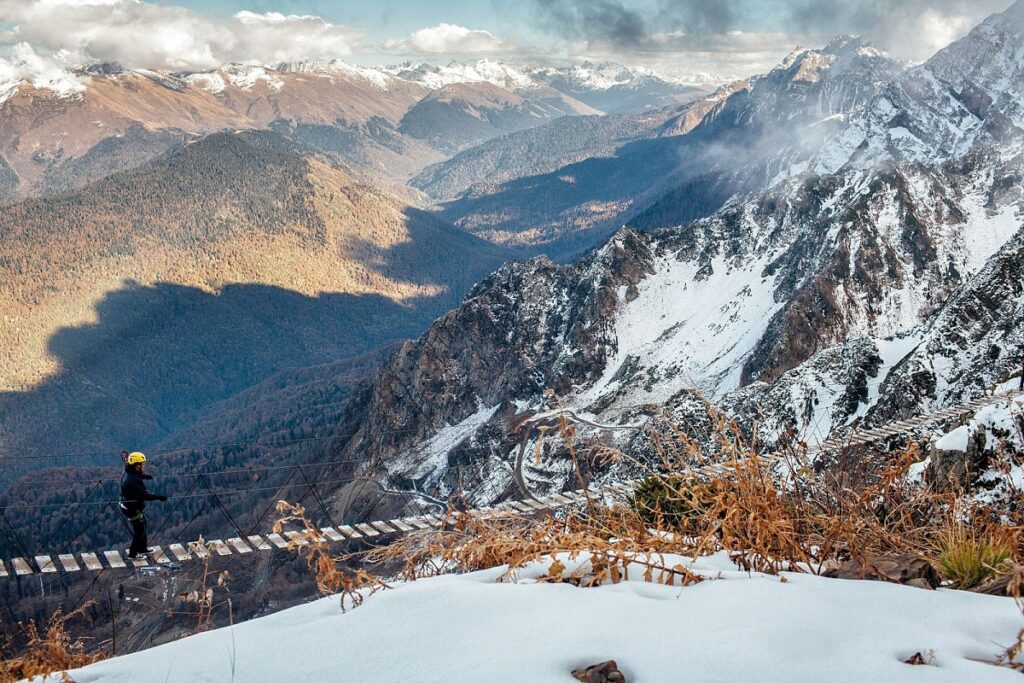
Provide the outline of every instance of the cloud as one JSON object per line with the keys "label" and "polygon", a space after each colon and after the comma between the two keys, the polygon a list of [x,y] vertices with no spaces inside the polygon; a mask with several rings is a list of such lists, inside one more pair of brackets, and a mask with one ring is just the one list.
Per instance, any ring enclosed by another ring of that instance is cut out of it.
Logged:
{"label": "cloud", "polygon": [[770,5],[754,0],[532,0],[532,17],[537,27],[591,53],[648,54],[722,53],[726,54],[783,52],[798,44],[811,46],[826,43],[833,35],[856,33],[901,58],[922,59],[961,36],[986,17],[1009,6],[1013,0],[858,0],[852,3],[833,0],[777,0]]}
{"label": "cloud", "polygon": [[333,24],[320,17],[243,11],[227,19],[215,19],[181,7],[130,0],[0,0],[0,25],[13,25],[12,29],[0,33],[0,43],[29,45],[38,53],[61,53],[67,63],[116,62],[128,67],[187,71],[212,69],[231,62],[252,62],[269,63],[288,60],[332,58],[349,54],[362,33],[349,27]]}
{"label": "cloud", "polygon": [[30,80],[35,87],[54,91],[69,95],[84,91],[84,86],[72,73],[68,71],[60,53],[52,58],[37,54],[33,48],[25,42],[11,46],[9,58],[0,58],[0,103],[13,92],[13,88],[20,80]]}
{"label": "cloud", "polygon": [[789,15],[794,29],[812,36],[823,37],[837,33],[854,33],[862,35],[899,57],[911,59],[924,59],[963,35],[989,15],[1002,11],[1012,4],[1012,0],[863,0],[855,3],[823,2],[819,0],[794,0],[789,3]]}
{"label": "cloud", "polygon": [[446,23],[441,23],[436,26],[419,29],[405,39],[386,41],[383,45],[384,51],[414,54],[470,54],[508,52],[515,49],[514,43],[500,38],[485,30],[467,28],[462,26]]}

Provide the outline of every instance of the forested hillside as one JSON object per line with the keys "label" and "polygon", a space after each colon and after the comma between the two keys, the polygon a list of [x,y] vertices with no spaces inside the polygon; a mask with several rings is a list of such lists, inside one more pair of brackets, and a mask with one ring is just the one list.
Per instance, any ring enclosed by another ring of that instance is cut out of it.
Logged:
{"label": "forested hillside", "polygon": [[204,407],[230,396],[282,369],[324,363],[365,353],[389,341],[415,335],[433,318],[456,303],[464,289],[511,254],[455,229],[303,153],[292,143],[272,133],[218,134],[184,146],[139,169],[114,175],[79,192],[11,205],[0,216],[3,268],[10,276],[0,283],[0,302],[5,310],[0,365],[4,393],[0,399],[0,441],[6,454],[104,450],[152,444],[189,423]]}

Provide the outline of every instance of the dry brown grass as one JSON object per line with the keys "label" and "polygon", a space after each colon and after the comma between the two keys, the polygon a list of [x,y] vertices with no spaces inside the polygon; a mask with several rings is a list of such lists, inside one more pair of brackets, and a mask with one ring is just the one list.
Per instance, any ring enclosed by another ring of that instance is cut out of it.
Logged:
{"label": "dry brown grass", "polygon": [[300,526],[304,544],[295,539],[290,540],[289,544],[292,550],[305,554],[308,568],[314,573],[318,589],[325,594],[340,594],[342,608],[359,606],[366,596],[388,587],[385,581],[362,569],[347,570],[344,558],[332,557],[328,551],[326,542],[315,525],[308,519],[303,506],[280,500],[275,507],[280,516],[273,526],[274,533],[282,533],[290,523]]}
{"label": "dry brown grass", "polygon": [[194,611],[175,613],[195,617],[196,625],[193,633],[199,633],[210,629],[213,624],[213,618],[217,609],[223,608],[227,610],[229,622],[233,622],[232,605],[229,597],[217,602],[217,596],[227,591],[230,575],[228,571],[211,572],[209,564],[210,559],[216,551],[213,545],[201,537],[196,541],[189,543],[188,551],[200,558],[203,564],[203,569],[196,583],[196,587],[191,590],[181,592],[178,597],[186,604],[195,606]]}
{"label": "dry brown grass", "polygon": [[[25,645],[16,656],[7,656],[6,646],[0,654],[0,683],[9,683],[81,667],[103,659],[105,655],[101,653],[87,653],[83,641],[72,637],[68,630],[68,622],[81,615],[92,603],[87,602],[66,615],[59,611],[51,615],[44,632],[40,633],[35,622],[31,620],[24,628]],[[62,674],[64,680],[71,681],[67,674]]]}
{"label": "dry brown grass", "polygon": [[[975,504],[952,481],[925,485],[911,481],[909,468],[922,457],[916,444],[881,456],[843,455],[819,471],[809,465],[804,445],[795,440],[789,449],[761,457],[733,425],[720,418],[713,466],[699,447],[677,430],[652,439],[656,456],[642,461],[598,443],[600,460],[631,464],[646,477],[630,500],[614,502],[591,497],[583,504],[554,515],[466,514],[450,509],[441,530],[406,534],[390,544],[340,557],[331,557],[323,545],[314,546],[308,559],[324,592],[342,590],[354,605],[365,590],[377,590],[384,582],[363,570],[341,568],[355,559],[381,573],[412,580],[436,575],[505,567],[500,580],[516,580],[522,568],[540,563],[547,570],[540,580],[568,582],[583,587],[635,578],[684,586],[703,580],[678,560],[680,556],[694,558],[724,550],[741,568],[775,574],[782,571],[821,573],[851,559],[867,565],[872,557],[915,556],[941,569],[950,556],[949,539],[984,539],[998,552],[980,555],[987,572],[1021,572],[1023,526],[1015,514]],[[581,478],[580,464],[594,461],[586,447],[575,445],[573,429],[563,421],[558,430]],[[1024,648],[1024,630],[998,661],[1015,668]],[[317,535],[300,508],[282,507],[286,521],[297,522]],[[947,570],[948,584],[966,588],[981,581],[964,582]]]}
{"label": "dry brown grass", "polygon": [[[911,465],[921,458],[918,446],[910,445],[872,463],[862,458],[841,459],[818,472],[811,468],[798,441],[784,451],[764,458],[745,439],[737,427],[718,415],[715,464],[711,465],[701,449],[680,431],[669,431],[653,441],[656,456],[642,462],[599,443],[601,461],[630,462],[647,476],[629,502],[588,501],[585,506],[550,517],[508,515],[484,517],[449,511],[448,522],[440,531],[406,535],[389,545],[365,551],[361,559],[373,566],[395,570],[408,580],[439,574],[508,566],[510,577],[521,567],[562,554],[590,556],[593,573],[580,584],[620,580],[629,564],[643,565],[659,576],[690,583],[699,578],[658,558],[668,554],[696,557],[724,549],[741,568],[762,572],[799,571],[818,573],[849,559],[865,562],[869,557],[907,553],[927,560],[940,569],[949,555],[948,539],[980,534],[998,540],[997,564],[1010,557],[1021,560],[1020,523],[983,506],[968,504],[961,489],[913,484],[908,476]],[[326,593],[341,587],[351,592],[375,585],[371,575],[337,577],[339,558],[331,558],[324,545],[312,545],[308,559]],[[575,446],[573,428],[562,421],[557,430],[582,482],[580,463],[592,460],[591,454]],[[318,530],[285,503],[283,522],[297,522],[315,536]],[[962,587],[969,587],[948,571],[947,577]]]}

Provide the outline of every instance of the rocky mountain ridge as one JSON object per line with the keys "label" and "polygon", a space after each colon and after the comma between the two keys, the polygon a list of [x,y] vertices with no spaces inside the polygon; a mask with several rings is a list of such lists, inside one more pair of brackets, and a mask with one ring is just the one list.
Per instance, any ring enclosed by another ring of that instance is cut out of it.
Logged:
{"label": "rocky mountain ridge", "polygon": [[[859,424],[874,424],[973,396],[1012,371],[1021,350],[1024,306],[1016,277],[1024,202],[1019,186],[1024,164],[1024,136],[1010,79],[982,77],[979,54],[1024,55],[1024,36],[1015,28],[1024,3],[1018,3],[905,75],[869,88],[834,86],[823,76],[853,52],[856,65],[871,64],[878,56],[849,40],[832,45],[829,60],[816,51],[790,57],[769,79],[786,79],[779,96],[812,83],[816,113],[828,115],[835,126],[816,149],[804,139],[775,155],[785,161],[765,191],[735,199],[708,218],[647,233],[626,230],[579,263],[559,267],[542,258],[505,266],[472,290],[460,308],[436,322],[424,337],[406,344],[373,381],[358,390],[346,420],[346,431],[358,432],[344,451],[376,454],[367,471],[443,494],[469,479],[483,500],[508,494],[513,484],[509,467],[519,449],[515,428],[523,416],[550,406],[550,388],[564,405],[601,423],[636,423],[658,413],[698,426],[707,419],[707,400],[725,407],[770,444],[789,425],[813,443]],[[857,148],[890,150],[872,164],[864,153],[828,172],[809,170],[860,131],[873,129],[894,93],[939,72],[945,76],[891,115],[880,135],[890,140],[909,119],[929,122],[916,139],[943,142],[929,157],[904,154],[874,138]],[[707,118],[690,135],[758,114],[757,86]],[[992,101],[966,118],[962,89],[969,79]],[[558,489],[570,473],[563,467],[535,473],[535,480]],[[850,97],[864,104],[847,116],[833,117],[831,106]]]}

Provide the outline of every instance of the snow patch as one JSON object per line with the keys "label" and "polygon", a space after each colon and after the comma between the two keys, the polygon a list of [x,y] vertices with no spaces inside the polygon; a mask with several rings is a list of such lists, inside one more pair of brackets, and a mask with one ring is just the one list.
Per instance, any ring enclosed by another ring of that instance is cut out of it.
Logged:
{"label": "snow patch", "polygon": [[[619,390],[624,394],[619,400],[629,402],[664,402],[683,388],[701,388],[711,399],[738,387],[743,362],[764,332],[771,317],[783,305],[774,301],[774,282],[762,273],[770,259],[766,255],[737,267],[720,257],[708,264],[680,261],[670,254],[655,263],[655,273],[639,283],[637,299],[621,306],[615,322],[616,354],[609,362],[602,378],[592,387],[578,397],[578,404],[584,406],[610,391]],[[645,387],[644,377],[655,378],[655,372],[658,380]]]}
{"label": "snow patch", "polygon": [[251,90],[261,81],[265,82],[269,88],[275,91],[280,91],[284,83],[280,78],[269,72],[263,66],[237,64],[233,64],[223,68],[220,72],[225,75],[232,85],[243,90]]}
{"label": "snow patch", "polygon": [[477,412],[456,424],[447,426],[441,429],[430,438],[418,445],[412,453],[402,458],[386,463],[389,473],[400,473],[406,477],[418,480],[442,475],[446,469],[449,452],[474,434],[479,427],[486,423],[493,417],[499,406],[487,407],[481,405]]}

